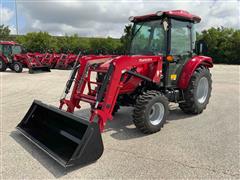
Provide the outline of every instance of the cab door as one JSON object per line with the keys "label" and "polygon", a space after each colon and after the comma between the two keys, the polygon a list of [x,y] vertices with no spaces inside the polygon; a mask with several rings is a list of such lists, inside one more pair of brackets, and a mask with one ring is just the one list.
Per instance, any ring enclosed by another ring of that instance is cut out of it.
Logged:
{"label": "cab door", "polygon": [[193,24],[189,22],[185,21],[181,21],[173,19],[171,19],[171,23],[170,44],[170,50],[169,54],[172,55],[174,60],[168,64],[166,87],[177,87],[177,83],[180,75],[184,66],[188,60],[192,57],[193,53],[193,49],[195,40],[193,40],[192,32]]}
{"label": "cab door", "polygon": [[11,62],[12,56],[12,52],[11,45],[3,45],[2,51],[3,55],[7,58],[8,62]]}

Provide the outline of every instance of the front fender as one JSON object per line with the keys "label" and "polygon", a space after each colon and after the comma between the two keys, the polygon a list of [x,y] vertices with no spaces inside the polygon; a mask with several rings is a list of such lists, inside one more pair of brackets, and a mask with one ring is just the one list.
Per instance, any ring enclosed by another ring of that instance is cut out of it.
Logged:
{"label": "front fender", "polygon": [[186,89],[188,86],[189,81],[191,78],[193,74],[197,67],[199,67],[201,65],[205,66],[209,68],[213,67],[212,57],[202,56],[194,56],[189,60],[183,68],[183,69],[178,82],[178,87],[181,89]]}
{"label": "front fender", "polygon": [[14,56],[14,60],[17,61],[19,61],[26,58],[27,57],[23,54],[15,54]]}
{"label": "front fender", "polygon": [[1,53],[0,54],[0,59],[2,59],[7,65],[8,61],[7,58]]}

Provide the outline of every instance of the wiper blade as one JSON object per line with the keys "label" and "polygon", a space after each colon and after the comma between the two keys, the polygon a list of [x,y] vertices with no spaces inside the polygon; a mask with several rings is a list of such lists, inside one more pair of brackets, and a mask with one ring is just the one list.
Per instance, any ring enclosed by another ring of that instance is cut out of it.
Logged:
{"label": "wiper blade", "polygon": [[133,35],[132,38],[132,40],[139,31],[145,23],[144,21],[141,25]]}

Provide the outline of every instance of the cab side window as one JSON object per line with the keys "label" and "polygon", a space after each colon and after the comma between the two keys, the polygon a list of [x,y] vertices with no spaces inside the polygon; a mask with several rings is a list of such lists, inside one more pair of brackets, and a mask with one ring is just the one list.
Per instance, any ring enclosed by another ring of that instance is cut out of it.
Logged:
{"label": "cab side window", "polygon": [[174,55],[182,55],[187,54],[192,51],[191,38],[190,23],[188,22],[183,22],[172,19],[171,22],[171,54]]}
{"label": "cab side window", "polygon": [[4,45],[3,48],[3,54],[8,57],[9,56],[11,55],[11,46],[7,45]]}
{"label": "cab side window", "polygon": [[152,37],[153,36],[150,44],[150,48],[153,53],[153,54],[157,55],[162,54],[165,52],[164,39],[164,31],[162,27],[162,24],[161,26],[158,22],[158,25],[157,23],[154,29],[153,33]]}

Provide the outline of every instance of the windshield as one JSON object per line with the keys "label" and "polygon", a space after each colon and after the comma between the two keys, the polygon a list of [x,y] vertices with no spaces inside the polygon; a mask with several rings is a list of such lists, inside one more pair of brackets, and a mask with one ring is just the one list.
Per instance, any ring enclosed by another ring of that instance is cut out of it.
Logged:
{"label": "windshield", "polygon": [[133,38],[131,43],[130,54],[135,55],[139,54],[144,55],[160,55],[165,53],[164,38],[165,31],[164,30],[161,23],[161,20],[153,20],[151,21],[150,21],[135,23],[133,29]]}
{"label": "windshield", "polygon": [[17,54],[21,54],[22,50],[22,49],[20,45],[14,45],[16,46],[12,46],[12,53],[13,55]]}

